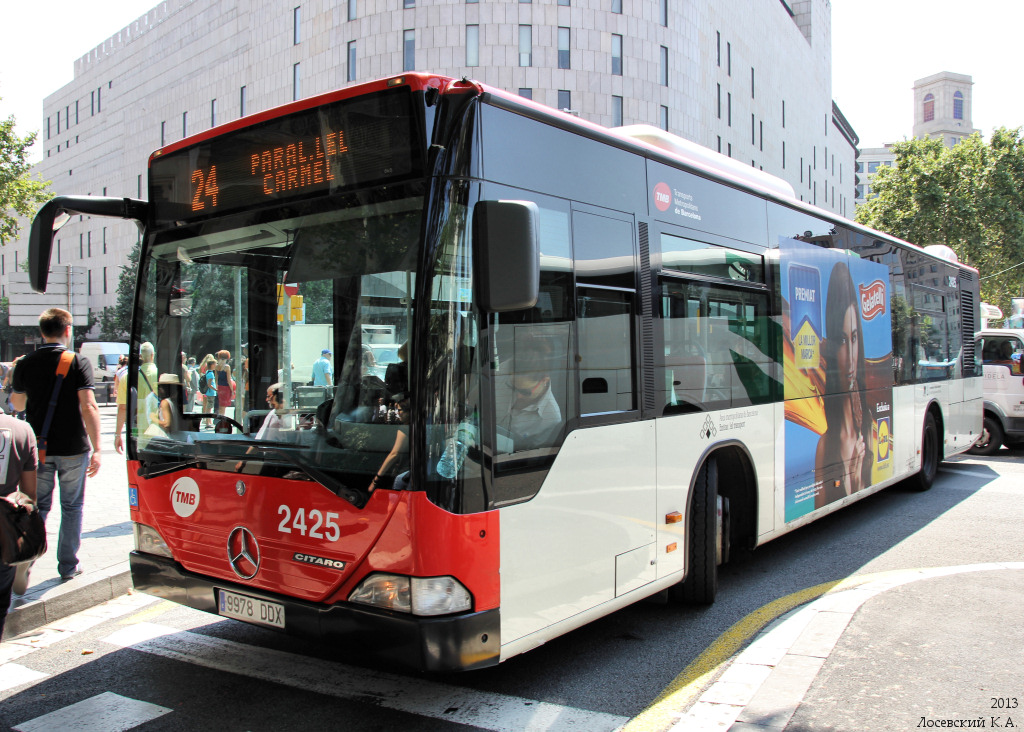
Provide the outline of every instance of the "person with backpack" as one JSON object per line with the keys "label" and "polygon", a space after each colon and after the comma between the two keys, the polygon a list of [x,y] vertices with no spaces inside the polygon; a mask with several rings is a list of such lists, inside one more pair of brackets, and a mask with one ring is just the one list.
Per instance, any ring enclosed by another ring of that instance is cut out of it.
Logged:
{"label": "person with backpack", "polygon": [[67,310],[52,308],[43,312],[39,319],[39,327],[44,343],[39,349],[23,358],[15,370],[11,403],[18,410],[24,410],[37,438],[39,458],[37,474],[38,509],[44,523],[51,508],[54,488],[59,484],[61,517],[57,550],[58,570],[61,580],[68,580],[81,573],[77,555],[80,547],[86,477],[96,476],[101,464],[100,415],[95,398],[92,367],[88,359],[70,350],[72,339],[72,316]]}

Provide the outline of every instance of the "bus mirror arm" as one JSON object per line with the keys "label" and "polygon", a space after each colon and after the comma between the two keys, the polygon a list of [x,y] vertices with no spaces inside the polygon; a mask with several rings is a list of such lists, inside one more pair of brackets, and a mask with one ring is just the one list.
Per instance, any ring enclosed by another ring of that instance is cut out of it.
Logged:
{"label": "bus mirror arm", "polygon": [[31,226],[29,241],[29,270],[31,286],[36,292],[45,293],[51,258],[53,236],[74,214],[135,220],[141,232],[148,218],[149,204],[141,200],[125,198],[82,196],[58,196],[45,203],[36,215]]}
{"label": "bus mirror arm", "polygon": [[473,208],[473,247],[477,302],[482,311],[498,313],[534,307],[539,297],[540,254],[539,249],[539,209],[535,203],[528,201],[480,201]]}

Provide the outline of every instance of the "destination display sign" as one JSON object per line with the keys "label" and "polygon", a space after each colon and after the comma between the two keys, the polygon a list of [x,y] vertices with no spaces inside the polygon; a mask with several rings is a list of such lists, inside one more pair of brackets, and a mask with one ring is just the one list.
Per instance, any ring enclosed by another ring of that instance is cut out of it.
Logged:
{"label": "destination display sign", "polygon": [[396,89],[309,109],[216,136],[180,150],[152,157],[150,168],[150,195],[156,224],[184,222],[278,202],[422,175],[422,146],[415,133],[410,90]]}

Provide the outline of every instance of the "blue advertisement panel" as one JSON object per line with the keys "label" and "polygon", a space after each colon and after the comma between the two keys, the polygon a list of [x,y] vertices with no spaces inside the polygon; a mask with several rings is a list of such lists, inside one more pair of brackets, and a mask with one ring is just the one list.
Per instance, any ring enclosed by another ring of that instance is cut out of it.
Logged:
{"label": "blue advertisement panel", "polygon": [[892,342],[887,267],[842,250],[828,249],[792,239],[780,239],[780,264],[784,314],[785,432],[785,520],[789,522],[892,476]]}

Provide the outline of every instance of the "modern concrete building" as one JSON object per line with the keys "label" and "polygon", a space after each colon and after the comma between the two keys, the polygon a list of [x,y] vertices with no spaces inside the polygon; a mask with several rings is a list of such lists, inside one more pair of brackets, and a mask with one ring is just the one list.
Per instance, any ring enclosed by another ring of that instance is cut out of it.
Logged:
{"label": "modern concrete building", "polygon": [[[914,84],[914,117],[912,137],[916,139],[941,138],[946,147],[951,147],[978,131],[972,127],[972,76],[948,72],[941,72],[918,80]],[[895,162],[895,156],[891,150],[891,143],[879,148],[862,148],[856,162],[857,183],[855,191],[855,200],[857,205],[864,203],[871,195],[871,179],[880,166],[892,166]]]}
{"label": "modern concrete building", "polygon": [[[789,181],[801,198],[843,215],[853,216],[855,133],[831,99],[831,0],[745,0],[741,2],[638,0],[293,0],[287,4],[266,0],[231,5],[207,0],[166,0],[74,62],[74,80],[45,98],[44,159],[37,168],[59,194],[100,194],[146,198],[146,160],[157,148],[246,115],[345,86],[414,69],[478,79],[607,126],[650,123]],[[89,303],[94,313],[114,303],[118,274],[139,234],[132,223],[77,217],[59,233],[53,263],[83,265],[88,271]],[[27,230],[19,243],[0,254],[0,272],[7,274],[26,253]]]}

